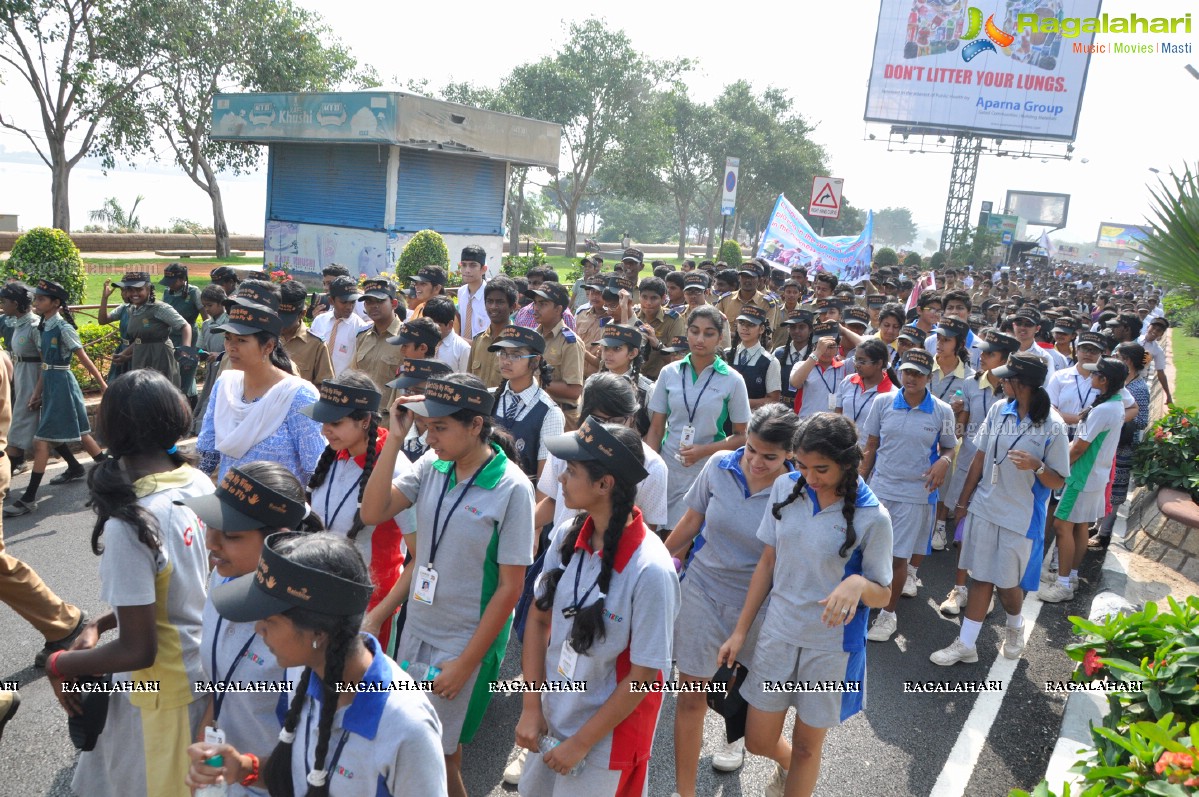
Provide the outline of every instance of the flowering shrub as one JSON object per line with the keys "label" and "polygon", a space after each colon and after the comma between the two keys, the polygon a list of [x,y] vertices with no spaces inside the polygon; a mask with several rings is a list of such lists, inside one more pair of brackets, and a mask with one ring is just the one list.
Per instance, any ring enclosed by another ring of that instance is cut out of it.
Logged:
{"label": "flowering shrub", "polygon": [[1151,489],[1168,488],[1190,493],[1193,499],[1199,500],[1199,418],[1193,408],[1171,407],[1165,416],[1150,427],[1144,439],[1137,447],[1134,453],[1132,473],[1137,482]]}

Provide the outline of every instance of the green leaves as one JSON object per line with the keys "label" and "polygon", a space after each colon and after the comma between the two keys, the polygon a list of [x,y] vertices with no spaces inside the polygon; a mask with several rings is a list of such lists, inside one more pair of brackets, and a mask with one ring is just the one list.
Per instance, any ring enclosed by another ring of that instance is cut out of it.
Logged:
{"label": "green leaves", "polygon": [[3,263],[2,275],[6,278],[16,278],[31,284],[38,279],[47,279],[62,285],[69,293],[72,305],[83,302],[86,278],[85,269],[78,249],[67,233],[59,229],[41,227],[29,230],[15,241],[8,260]]}
{"label": "green leaves", "polygon": [[1179,175],[1172,169],[1167,177],[1158,177],[1158,186],[1150,187],[1151,201],[1151,214],[1148,219],[1151,235],[1144,245],[1140,267],[1170,283],[1192,286],[1199,282],[1199,186],[1196,182],[1196,175],[1188,164]]}
{"label": "green leaves", "polygon": [[1134,478],[1149,489],[1170,488],[1190,493],[1193,498],[1199,498],[1199,482],[1195,478],[1199,468],[1199,416],[1193,408],[1180,407],[1176,405],[1162,418],[1149,427],[1144,438],[1134,451],[1132,470]]}

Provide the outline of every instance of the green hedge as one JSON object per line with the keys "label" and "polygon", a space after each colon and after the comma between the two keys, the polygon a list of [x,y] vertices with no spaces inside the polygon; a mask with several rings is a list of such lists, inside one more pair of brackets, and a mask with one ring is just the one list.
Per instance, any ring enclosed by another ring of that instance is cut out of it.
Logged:
{"label": "green hedge", "polygon": [[[78,332],[87,354],[106,378],[111,358],[119,345],[119,334],[116,325],[101,326],[94,323],[86,323],[79,327]],[[72,361],[71,369],[84,392],[99,390],[99,386],[76,357]]]}
{"label": "green hedge", "polygon": [[67,233],[57,229],[41,227],[29,230],[15,241],[9,257],[3,267],[4,278],[16,278],[32,286],[38,279],[47,279],[60,284],[69,292],[71,304],[81,304],[84,298],[86,279],[85,269],[79,251]]}
{"label": "green hedge", "polygon": [[449,271],[449,253],[443,237],[435,231],[426,229],[417,232],[405,245],[396,268],[396,275],[402,285],[407,285],[411,277],[415,275],[420,268],[430,265],[438,265]]}
{"label": "green hedge", "polygon": [[740,245],[736,241],[730,240],[726,240],[720,247],[717,260],[726,262],[732,269],[740,266],[743,261]]}

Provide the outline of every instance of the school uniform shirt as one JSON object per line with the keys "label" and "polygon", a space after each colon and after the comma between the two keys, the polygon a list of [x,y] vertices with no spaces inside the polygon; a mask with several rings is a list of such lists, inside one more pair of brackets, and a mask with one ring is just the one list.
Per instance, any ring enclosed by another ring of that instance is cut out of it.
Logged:
{"label": "school uniform shirt", "polygon": [[373,326],[373,322],[352,313],[337,326],[336,340],[331,339],[336,321],[332,311],[322,314],[314,319],[311,326],[311,332],[325,342],[329,352],[335,377],[349,367],[354,355],[358,331]]}
{"label": "school uniform shirt", "polygon": [[[364,643],[374,657],[360,683],[381,685],[378,690],[358,692],[348,706],[338,708],[334,715],[325,761],[328,777],[329,793],[338,797],[428,797],[447,794],[446,767],[434,765],[442,759],[441,724],[430,702],[423,692],[407,689],[386,689],[385,685],[412,680],[396,663],[384,654],[374,637],[364,634]],[[320,679],[314,675],[309,680],[295,732],[291,762],[291,773],[296,795],[307,792],[307,774],[314,768],[323,690]],[[288,706],[285,698],[276,708],[277,718],[282,722]]]}
{"label": "school uniform shirt", "polygon": [[763,362],[768,362],[767,370],[764,379],[764,391],[767,395],[776,391],[781,392],[781,364],[759,343],[750,348],[745,348],[739,345],[736,349],[733,356],[733,363],[739,366],[756,366]]}
{"label": "school uniform shirt", "polygon": [[769,323],[772,330],[771,348],[778,348],[784,346],[790,342],[789,328],[782,324],[791,312],[800,309],[801,305],[798,303],[794,308],[788,308],[784,302],[779,302],[769,317]]}
{"label": "school uniform shirt", "polygon": [[968,417],[956,461],[955,470],[968,471],[976,449],[974,445],[974,436],[985,420],[992,406],[998,401],[1005,398],[1001,388],[993,388],[986,377],[987,371],[983,371],[966,380],[963,387],[963,399]]}
{"label": "school uniform shirt", "polygon": [[[966,346],[971,369],[976,370],[980,367],[979,362],[981,351],[979,347],[980,339],[972,330],[967,330]],[[935,357],[936,353],[937,335],[930,335],[926,338],[924,346],[926,350]]]}
{"label": "school uniform shirt", "polygon": [[[204,669],[204,688],[210,692],[216,726],[224,732],[227,742],[240,752],[254,754],[264,760],[274,750],[282,723],[276,718],[275,709],[281,696],[293,692],[298,671],[289,672],[278,664],[274,655],[255,632],[255,622],[237,623],[222,618],[209,599],[203,608],[202,661]],[[268,794],[264,786],[244,787],[235,782],[228,785],[230,797],[261,796]],[[233,579],[221,577],[214,569],[208,582],[209,594],[216,587]],[[238,689],[252,685],[257,691],[221,691],[223,684]]]}
{"label": "school uniform shirt", "polygon": [[[568,385],[583,386],[583,347],[575,333],[561,321],[551,330],[547,330],[543,327],[536,327],[545,340],[544,359],[553,369],[553,380],[563,382]],[[576,401],[555,400],[565,415],[570,428],[576,428],[579,422]]]}
{"label": "school uniform shirt", "polygon": [[[633,665],[656,670],[658,682],[671,668],[674,625],[680,606],[680,587],[669,553],[657,536],[647,531],[641,511],[634,509],[632,522],[625,528],[618,544],[604,607],[604,637],[597,636],[588,653],[577,656],[573,673],[563,674],[559,669],[563,647],[571,636],[575,619],[563,617],[562,611],[576,602],[576,589],[580,608],[592,605],[599,599],[598,587],[584,596],[600,575],[601,552],[590,548],[595,523],[588,517],[578,533],[570,562],[563,567],[560,557],[547,556],[546,571],[563,570],[554,597],[550,638],[546,655],[546,677],[550,682],[585,681],[586,691],[544,694],[541,703],[550,734],[562,740],[573,736],[604,705]],[[663,694],[647,694],[634,710],[590,750],[586,758],[588,765],[610,769],[629,769],[640,765],[650,756]],[[556,528],[547,551],[557,552],[573,525],[573,520]]]}
{"label": "school uniform shirt", "polygon": [[1052,409],[1046,421],[1037,426],[1018,416],[1016,401],[995,401],[973,439],[972,444],[976,452],[981,451],[984,457],[983,470],[968,508],[969,512],[1002,528],[1030,537],[1043,533],[1045,516],[1050,489],[1042,485],[1033,470],[1021,470],[1015,467],[1008,455],[1012,449],[1022,451],[1041,459],[1047,467],[1062,476],[1070,475],[1069,442],[1059,431],[1063,422],[1057,411]]}
{"label": "school uniform shirt", "polygon": [[[1077,366],[1057,371],[1046,381],[1045,388],[1052,406],[1062,413],[1077,415],[1085,408],[1090,406],[1099,393],[1092,385],[1090,372],[1080,374]],[[1069,429],[1072,435],[1076,427],[1072,424]]]}
{"label": "school uniform shirt", "polygon": [[[540,330],[540,326],[536,319],[535,308],[535,302],[530,303],[518,309],[513,317],[512,324]],[[576,316],[568,306],[563,312],[562,323],[573,332],[577,331]]]}
{"label": "school uniform shirt", "polygon": [[[640,307],[636,308],[634,314],[637,322],[649,324],[652,328],[661,345],[668,345],[674,337],[686,335],[686,323],[677,310],[662,306],[654,319],[648,320]],[[666,355],[655,349],[651,348],[641,369],[642,373],[650,379],[656,379],[666,362]]]}
{"label": "school uniform shirt", "polygon": [[[836,407],[841,410],[843,415],[850,418],[859,429],[863,426],[868,417],[873,400],[877,395],[891,392],[895,388],[884,371],[881,381],[875,386],[867,390],[863,389],[861,376],[855,373],[844,377],[839,384],[836,396]],[[865,435],[859,435],[859,446],[865,448]]]}
{"label": "school uniform shirt", "polygon": [[926,389],[924,399],[915,407],[909,406],[901,389],[877,396],[872,403],[870,414],[860,434],[880,438],[869,487],[879,499],[904,503],[936,503],[938,491],[925,492],[923,475],[940,456],[940,449],[953,449],[957,443],[953,412],[947,403],[935,397]]}
{"label": "school uniform shirt", "polygon": [[[645,523],[661,528],[666,525],[668,516],[667,505],[668,469],[664,459],[643,442],[644,466],[649,476],[638,485],[636,493],[636,505],[642,512]],[[555,500],[555,506],[553,523],[555,527],[567,519],[575,516],[579,511],[566,507],[559,478],[566,470],[568,462],[549,454],[537,484],[538,490],[544,495],[551,497]]]}
{"label": "school uniform shirt", "polygon": [[1046,381],[1053,376],[1057,369],[1057,361],[1049,354],[1048,350],[1043,348],[1034,342],[1028,349],[1022,350],[1025,353],[1031,353],[1040,358],[1046,363],[1048,371],[1046,377]]}
{"label": "school uniform shirt", "polygon": [[1054,363],[1055,371],[1064,369],[1069,367],[1071,363],[1068,357],[1060,352],[1051,345],[1047,347],[1042,347],[1047,353]]}
{"label": "school uniform shirt", "polygon": [[[433,565],[438,579],[432,606],[409,598],[404,636],[411,634],[441,650],[458,653],[465,649],[497,585],[500,565],[527,566],[533,562],[533,487],[524,473],[493,444],[493,458],[478,471],[473,483],[458,483],[453,462],[440,460],[430,450],[393,484],[415,504],[417,548],[413,566]],[[431,553],[433,538],[437,541],[436,556]],[[418,588],[418,579],[412,579],[412,594]],[[499,635],[506,645],[506,632]]]}
{"label": "school uniform shirt", "polygon": [[1082,492],[1091,492],[1105,489],[1112,473],[1112,464],[1118,444],[1121,428],[1124,422],[1124,405],[1119,395],[1091,409],[1085,419],[1078,425],[1077,438],[1090,442],[1090,446],[1073,465],[1070,482],[1067,486]]}
{"label": "school uniform shirt", "polygon": [[[515,423],[521,421],[539,404],[545,405],[547,410],[540,427],[536,460],[543,461],[550,456],[544,442],[546,438],[563,434],[565,426],[563,413],[554,400],[535,381],[523,391],[516,393],[506,387],[503,394],[497,397],[495,415],[506,419],[510,416]],[[519,447],[523,442],[517,440]]]}
{"label": "school uniform shirt", "polygon": [[[415,518],[410,507],[378,526],[365,526],[357,534],[354,543],[368,567],[375,590],[370,600],[370,609],[378,604],[398,578],[402,570],[406,552],[402,534],[415,530]],[[311,506],[323,521],[327,531],[347,537],[358,509],[358,494],[364,474],[365,454],[351,458],[347,449],[338,453],[330,466],[323,483],[311,493]],[[394,483],[415,466],[407,457],[399,456],[392,474]],[[389,433],[387,429],[380,426],[377,433],[376,456],[381,452]]]}
{"label": "school uniform shirt", "polygon": [[953,370],[944,373],[934,357],[933,370],[930,377],[929,388],[932,395],[948,404],[953,403],[956,391],[962,391],[964,398],[965,390],[965,383],[974,376],[974,369],[963,364],[959,358],[955,360],[956,364]]}
{"label": "school uniform shirt", "polygon": [[1143,335],[1139,342],[1145,350],[1151,355],[1153,368],[1157,371],[1164,371],[1166,366],[1166,360],[1165,353],[1159,341],[1147,341]]}
{"label": "school uniform shirt", "polygon": [[[744,451],[743,447],[735,451],[709,458],[700,474],[686,495],[686,507],[704,516],[704,544],[695,554],[687,570],[687,578],[698,585],[706,595],[719,604],[737,606],[744,603],[753,573],[765,546],[756,535],[764,515],[769,513],[771,505],[767,500],[771,492],[771,486],[751,494],[742,466]],[[786,467],[789,472],[795,468],[788,460]]]}
{"label": "school uniform shirt", "polygon": [[728,326],[733,326],[737,317],[741,314],[741,309],[746,305],[754,305],[765,311],[768,319],[772,316],[776,303],[770,300],[765,294],[755,291],[754,295],[746,302],[741,299],[739,289],[726,294],[720,297],[715,304],[717,308],[728,320]]}
{"label": "school uniform shirt", "polygon": [[404,361],[400,346],[388,343],[388,338],[399,334],[402,322],[396,315],[385,330],[381,331],[373,324],[360,330],[356,338],[354,352],[349,367],[362,371],[370,376],[381,396],[380,410],[387,413],[396,396],[395,389],[387,387],[387,383],[395,379],[399,369]]}
{"label": "school uniform shirt", "polygon": [[447,336],[442,339],[433,358],[447,364],[454,373],[468,373],[470,365],[471,345],[466,340],[452,330]]}
{"label": "school uniform shirt", "polygon": [[[489,327],[490,323],[485,304],[486,281],[483,281],[473,295],[470,293],[469,286],[464,284],[457,289],[458,303],[458,333],[467,341],[471,341],[475,336]],[[462,328],[466,321],[468,306],[470,311],[470,329]]]}
{"label": "school uniform shirt", "polygon": [[648,400],[650,413],[665,413],[668,422],[660,453],[670,463],[678,452],[683,426],[692,425],[695,429],[694,445],[701,445],[725,439],[723,428],[726,420],[734,424],[748,423],[751,413],[744,378],[719,357],[697,375],[687,354],[681,361],[665,365]]}
{"label": "school uniform shirt", "polygon": [[[821,508],[814,490],[805,485],[799,497],[782,509],[778,520],[770,510],[764,513],[756,535],[761,542],[775,549],[774,580],[761,633],[798,647],[816,650],[855,652],[865,649],[869,610],[862,604],[849,624],[829,629],[820,619],[825,608],[819,604],[848,576],[856,574],[885,587],[892,582],[892,532],[890,516],[866,482],[859,477],[854,497],[854,529],[857,540],[845,558],[838,553],[845,540],[846,524],[843,512],[844,498]],[[794,471],[776,478],[766,503],[769,508],[788,499],[801,475]],[[845,674],[845,680],[864,681],[864,671]]]}
{"label": "school uniform shirt", "polygon": [[312,333],[301,320],[297,333],[291,338],[284,340],[284,348],[293,363],[295,373],[319,389],[322,382],[333,378],[333,368],[329,353],[323,341]]}
{"label": "school uniform shirt", "polygon": [[835,406],[838,385],[848,374],[851,369],[845,361],[835,358],[830,365],[826,367],[818,363],[813,367],[804,383],[797,392],[795,403],[795,410],[800,417],[807,417],[817,413],[831,411]]}
{"label": "school uniform shirt", "polygon": [[474,337],[471,345],[469,367],[469,372],[482,380],[487,388],[491,389],[498,388],[503,380],[499,367],[499,363],[497,353],[487,351],[493,340],[490,327]]}

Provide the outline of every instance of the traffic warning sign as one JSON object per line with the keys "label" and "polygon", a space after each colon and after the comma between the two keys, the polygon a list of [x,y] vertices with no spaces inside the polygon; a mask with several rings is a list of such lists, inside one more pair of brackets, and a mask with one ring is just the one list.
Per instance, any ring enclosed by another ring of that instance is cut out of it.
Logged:
{"label": "traffic warning sign", "polygon": [[813,184],[808,212],[810,216],[835,219],[839,218],[841,210],[841,199],[844,180],[840,178],[818,176],[813,178]]}

